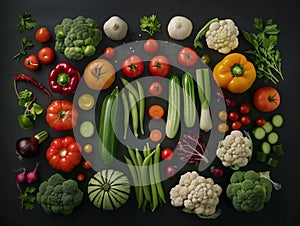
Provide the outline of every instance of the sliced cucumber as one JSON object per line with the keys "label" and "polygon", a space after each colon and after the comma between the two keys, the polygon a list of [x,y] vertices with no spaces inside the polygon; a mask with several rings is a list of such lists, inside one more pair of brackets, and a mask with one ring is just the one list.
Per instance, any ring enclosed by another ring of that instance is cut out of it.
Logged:
{"label": "sliced cucumber", "polygon": [[273,125],[273,126],[277,127],[281,127],[283,125],[284,121],[284,119],[282,115],[280,114],[276,114],[272,117],[271,121]]}
{"label": "sliced cucumber", "polygon": [[261,127],[256,127],[253,131],[254,136],[257,140],[261,140],[265,137],[266,133],[266,131]]}
{"label": "sliced cucumber", "polygon": [[262,152],[266,154],[267,156],[269,154],[271,150],[271,146],[269,142],[265,141],[264,141],[261,146]]}
{"label": "sliced cucumber", "polygon": [[266,131],[264,132],[269,133],[273,130],[273,126],[271,122],[270,121],[266,121],[264,125],[261,127]]}
{"label": "sliced cucumber", "polygon": [[273,131],[269,133],[268,136],[268,141],[270,144],[274,144],[278,142],[279,138],[279,137],[278,133],[277,133]]}
{"label": "sliced cucumber", "polygon": [[87,121],[83,121],[80,126],[79,129],[80,134],[84,137],[87,138],[91,137],[92,136],[93,136],[95,128],[94,130],[94,125],[91,121],[85,120]]}

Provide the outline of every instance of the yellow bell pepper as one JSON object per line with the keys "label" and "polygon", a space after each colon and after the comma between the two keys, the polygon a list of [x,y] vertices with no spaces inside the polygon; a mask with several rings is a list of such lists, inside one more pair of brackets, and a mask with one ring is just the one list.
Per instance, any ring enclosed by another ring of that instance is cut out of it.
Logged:
{"label": "yellow bell pepper", "polygon": [[256,70],[253,64],[243,55],[239,53],[232,53],[224,57],[220,62],[216,64],[213,70],[213,76],[215,80],[219,87],[226,89],[233,93],[243,93],[249,89],[255,81],[256,77]]}

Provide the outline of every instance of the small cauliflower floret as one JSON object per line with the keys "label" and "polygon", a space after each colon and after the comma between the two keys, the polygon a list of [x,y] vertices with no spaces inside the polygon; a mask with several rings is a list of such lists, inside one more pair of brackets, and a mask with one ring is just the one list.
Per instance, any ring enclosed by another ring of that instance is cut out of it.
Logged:
{"label": "small cauliflower floret", "polygon": [[182,175],[178,184],[170,190],[170,194],[171,204],[176,207],[180,206],[184,206],[186,212],[194,213],[199,215],[200,217],[202,216],[209,217],[213,215],[219,213],[216,213],[216,207],[219,202],[219,196],[221,195],[222,189],[218,184],[215,184],[212,178],[206,178],[200,175],[195,171],[191,172],[188,172]]}
{"label": "small cauliflower floret", "polygon": [[217,157],[221,160],[223,165],[227,167],[239,168],[247,165],[252,154],[252,144],[251,140],[247,137],[244,137],[241,131],[237,130],[234,130],[222,140],[219,145],[216,152]]}
{"label": "small cauliflower floret", "polygon": [[238,47],[239,42],[238,39],[239,31],[233,20],[229,19],[224,19],[226,20],[221,20],[214,22],[210,25],[208,30],[205,34],[207,46],[212,49],[219,51],[221,53],[226,54]]}

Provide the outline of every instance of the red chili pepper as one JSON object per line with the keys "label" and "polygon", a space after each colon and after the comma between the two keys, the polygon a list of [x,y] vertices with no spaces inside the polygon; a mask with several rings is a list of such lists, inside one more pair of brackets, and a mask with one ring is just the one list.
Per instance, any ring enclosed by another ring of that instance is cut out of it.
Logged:
{"label": "red chili pepper", "polygon": [[18,94],[16,82],[19,81],[26,81],[31,83],[43,91],[49,96],[50,100],[52,100],[52,96],[48,89],[41,83],[38,81],[37,81],[31,77],[25,74],[19,74],[14,77],[14,85],[17,96]]}
{"label": "red chili pepper", "polygon": [[49,81],[49,85],[52,91],[56,93],[60,93],[65,95],[69,95],[75,93],[78,84],[81,77],[79,71],[69,63],[67,62],[60,62],[62,63],[58,63],[55,67],[50,73],[48,77]]}

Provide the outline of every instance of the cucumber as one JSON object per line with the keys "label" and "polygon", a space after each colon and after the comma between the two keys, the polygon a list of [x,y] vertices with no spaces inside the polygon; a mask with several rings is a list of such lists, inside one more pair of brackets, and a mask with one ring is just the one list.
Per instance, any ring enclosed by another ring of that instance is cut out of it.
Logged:
{"label": "cucumber", "polygon": [[193,127],[195,123],[196,119],[196,112],[195,99],[194,86],[194,82],[192,76],[188,73],[184,73],[182,76],[183,99],[183,103],[184,103],[183,107],[184,119],[185,125],[189,128]]}
{"label": "cucumber", "polygon": [[280,114],[275,114],[274,116],[273,114],[271,121],[273,125],[273,126],[277,127],[281,127],[283,125],[284,121],[284,119],[282,115]]}
{"label": "cucumber", "polygon": [[269,154],[271,150],[271,146],[269,142],[265,141],[264,141],[261,146],[262,152],[266,154],[267,156]]}
{"label": "cucumber", "polygon": [[266,132],[265,129],[264,129],[261,127],[256,127],[253,131],[254,136],[257,140],[261,140],[266,136]]}
{"label": "cucumber", "polygon": [[113,91],[104,98],[102,106],[100,115],[99,132],[99,157],[101,162],[105,164],[109,164],[113,161],[116,156],[118,148],[118,141],[117,137],[115,133],[115,129],[118,128],[118,117],[117,113],[119,112],[117,108],[118,108],[118,86]]}
{"label": "cucumber", "polygon": [[274,144],[278,142],[279,138],[279,137],[278,133],[277,133],[273,131],[270,133],[269,133],[268,137],[268,141],[270,144]]}
{"label": "cucumber", "polygon": [[88,138],[93,136],[94,132],[95,128],[94,130],[94,125],[91,121],[87,120],[85,121],[83,121],[80,126],[79,129],[80,134],[85,138]]}
{"label": "cucumber", "polygon": [[169,102],[168,107],[168,111],[166,125],[166,136],[171,139],[173,139],[177,134],[179,128],[180,122],[180,83],[179,78],[175,75],[171,75],[169,79],[169,93],[168,100]]}
{"label": "cucumber", "polygon": [[262,129],[263,127],[266,133],[270,133],[273,129],[273,126],[270,121],[266,121],[264,125],[263,124]]}

